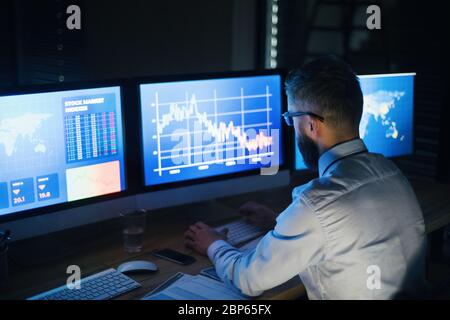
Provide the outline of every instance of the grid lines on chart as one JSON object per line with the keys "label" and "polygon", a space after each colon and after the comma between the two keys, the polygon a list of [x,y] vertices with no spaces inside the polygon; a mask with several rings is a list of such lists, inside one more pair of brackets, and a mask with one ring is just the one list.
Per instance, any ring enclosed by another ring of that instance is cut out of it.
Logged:
{"label": "grid lines on chart", "polygon": [[[214,98],[202,99],[197,99],[195,94],[185,92],[186,100],[161,102],[158,92],[155,92],[155,97],[151,107],[155,109],[156,118],[151,121],[156,124],[156,133],[152,138],[157,140],[157,150],[152,153],[158,157],[158,167],[153,170],[161,176],[163,172],[178,173],[181,168],[197,167],[201,170],[205,169],[211,164],[220,164],[233,165],[235,161],[249,159],[256,162],[262,157],[274,155],[271,150],[272,140],[270,133],[271,122],[270,117],[271,108],[270,103],[271,93],[267,85],[263,94],[245,95],[244,88],[240,88],[240,95],[224,97],[220,97],[218,91],[214,89],[210,96]],[[207,153],[215,152],[215,159],[211,160],[193,161],[194,156],[205,154],[203,150],[205,145],[191,145],[191,137],[195,134],[210,134],[215,142],[206,145]],[[187,136],[187,145],[182,147],[163,149],[165,139],[177,137],[175,136]],[[183,123],[186,130],[175,132],[166,132],[166,128],[174,122]],[[178,156],[173,152],[181,152],[178,157],[188,160],[181,164],[164,166],[164,160],[173,160]],[[220,106],[224,102],[231,102],[236,103],[236,110],[229,111]],[[246,102],[250,99],[259,99],[257,107],[246,108]],[[191,130],[191,119],[203,125],[201,130]],[[224,152],[237,151],[233,157],[220,158],[219,153]],[[247,136],[246,129],[253,129],[257,132],[259,127],[259,132],[253,137]],[[239,116],[238,124],[222,118]],[[253,116],[264,115],[264,121],[251,121]],[[209,110],[201,111],[199,105],[207,105]],[[230,138],[235,140],[229,142]]]}

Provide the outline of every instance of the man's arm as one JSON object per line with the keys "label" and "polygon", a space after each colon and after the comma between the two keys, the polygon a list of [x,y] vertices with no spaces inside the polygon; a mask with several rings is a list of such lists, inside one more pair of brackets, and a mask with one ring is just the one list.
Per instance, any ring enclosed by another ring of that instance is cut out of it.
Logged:
{"label": "man's arm", "polygon": [[254,296],[262,294],[265,290],[270,289],[287,281],[302,271],[309,265],[320,261],[323,255],[323,234],[314,212],[300,200],[297,200],[278,216],[275,229],[266,234],[255,249],[244,253],[222,240],[217,240],[208,246],[207,254],[215,265],[217,273],[224,282],[232,285],[237,288],[245,295]]}

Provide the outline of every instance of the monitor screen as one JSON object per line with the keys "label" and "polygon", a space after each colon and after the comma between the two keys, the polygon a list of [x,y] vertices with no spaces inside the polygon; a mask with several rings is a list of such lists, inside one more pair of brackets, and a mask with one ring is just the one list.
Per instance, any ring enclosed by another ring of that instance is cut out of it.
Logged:
{"label": "monitor screen", "polygon": [[101,88],[4,96],[0,97],[0,216],[17,212],[104,195],[121,191],[126,188],[124,168],[124,160],[121,105],[121,87],[107,87]]}
{"label": "monitor screen", "polygon": [[146,186],[151,186],[230,174],[281,165],[283,161],[280,144],[281,134],[281,75],[261,75],[257,76],[140,84],[140,100],[141,106],[143,157]]}
{"label": "monitor screen", "polygon": [[[360,135],[370,152],[382,154],[387,157],[395,157],[413,154],[413,135],[414,77],[415,73],[406,73],[404,74],[365,75],[359,76],[364,99],[363,113],[360,125]],[[298,149],[297,145],[295,145],[296,155],[296,170],[306,169],[303,159]]]}

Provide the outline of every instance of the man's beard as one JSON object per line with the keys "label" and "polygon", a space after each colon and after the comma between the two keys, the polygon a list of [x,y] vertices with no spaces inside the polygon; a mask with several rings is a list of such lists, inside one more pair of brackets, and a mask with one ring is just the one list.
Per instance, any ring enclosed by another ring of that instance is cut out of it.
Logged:
{"label": "man's beard", "polygon": [[317,171],[319,158],[319,150],[317,144],[305,134],[297,135],[296,139],[297,141],[297,145],[303,158],[304,162],[308,169],[313,171]]}

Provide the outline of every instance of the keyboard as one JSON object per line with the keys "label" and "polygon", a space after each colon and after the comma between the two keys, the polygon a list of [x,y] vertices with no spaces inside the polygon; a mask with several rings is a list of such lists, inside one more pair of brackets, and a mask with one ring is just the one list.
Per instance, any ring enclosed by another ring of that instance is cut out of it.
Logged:
{"label": "keyboard", "polygon": [[224,228],[228,228],[229,232],[228,233],[228,237],[227,241],[234,246],[236,246],[245,242],[261,236],[263,233],[260,229],[254,226],[247,223],[242,219],[233,222],[216,227],[215,230],[220,231],[224,229]]}
{"label": "keyboard", "polygon": [[112,268],[82,279],[80,283],[81,285],[81,289],[70,289],[65,285],[37,295],[30,298],[27,300],[107,300],[135,289],[141,286],[140,284],[116,270]]}

